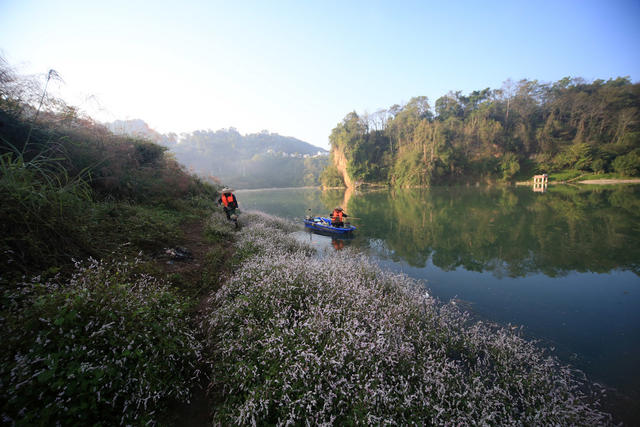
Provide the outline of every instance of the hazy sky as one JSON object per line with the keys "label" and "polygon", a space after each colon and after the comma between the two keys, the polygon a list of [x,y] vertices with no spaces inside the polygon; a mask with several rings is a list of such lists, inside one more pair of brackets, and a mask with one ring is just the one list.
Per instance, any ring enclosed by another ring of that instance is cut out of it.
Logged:
{"label": "hazy sky", "polygon": [[142,118],[160,132],[236,127],[242,134],[266,130],[299,138],[327,149],[330,130],[351,110],[372,112],[426,94],[432,103],[450,90],[470,91],[487,87],[499,88],[506,79],[536,79],[547,83],[569,75],[590,79],[629,76],[635,82],[640,79],[640,1],[539,1],[323,1],[118,1],[60,1],[0,0],[0,54],[22,74],[43,74],[53,68],[64,78],[64,85],[56,83],[52,89],[99,120]]}

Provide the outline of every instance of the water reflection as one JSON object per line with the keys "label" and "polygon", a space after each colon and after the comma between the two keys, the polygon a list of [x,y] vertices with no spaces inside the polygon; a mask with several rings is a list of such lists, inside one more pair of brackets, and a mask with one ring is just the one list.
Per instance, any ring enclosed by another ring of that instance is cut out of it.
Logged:
{"label": "water reflection", "polygon": [[334,249],[334,250],[338,251],[344,248],[345,244],[344,239],[334,238],[332,238],[331,241],[332,246]]}
{"label": "water reflection", "polygon": [[379,256],[389,254],[394,261],[402,260],[414,267],[424,267],[430,259],[436,267],[448,271],[461,267],[469,271],[491,271],[497,276],[521,277],[534,273],[542,273],[553,278],[571,271],[584,272],[608,272],[614,269],[630,270],[640,275],[640,199],[636,186],[611,190],[585,190],[578,188],[553,189],[543,194],[536,194],[527,189],[495,189],[443,188],[367,193],[352,197],[348,207],[354,215],[362,218],[361,231],[370,239],[384,240],[386,248]]}
{"label": "water reflection", "polygon": [[297,189],[240,192],[241,199],[249,203],[242,208],[254,208],[298,221],[310,210],[315,214],[325,214],[338,205],[358,220],[351,220],[358,228],[355,245],[368,248],[378,256],[405,262],[414,267],[424,267],[430,262],[447,272],[462,266],[467,271],[488,271],[499,277],[522,277],[532,274],[542,273],[550,277],[562,276],[572,271],[605,273],[616,269],[629,270],[640,276],[640,186],[626,186],[615,188],[604,188],[557,186],[542,194],[533,192],[528,188],[479,188],[455,187],[403,190],[386,190],[361,192],[333,190]]}

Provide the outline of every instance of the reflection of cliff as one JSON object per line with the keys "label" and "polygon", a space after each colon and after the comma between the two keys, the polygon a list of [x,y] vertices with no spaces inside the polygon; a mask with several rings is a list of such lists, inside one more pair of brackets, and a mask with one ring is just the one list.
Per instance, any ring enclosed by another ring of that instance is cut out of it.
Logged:
{"label": "reflection of cliff", "polygon": [[341,206],[344,209],[349,213],[348,206],[349,201],[355,192],[355,191],[354,187],[348,186],[345,191],[344,193],[343,200]]}
{"label": "reflection of cliff", "polygon": [[321,192],[320,200],[325,207],[328,212],[332,211],[336,207],[340,206],[345,210],[348,215],[353,215],[350,206],[350,201],[356,193],[356,189],[353,187],[348,187],[344,190],[332,189],[326,189]]}
{"label": "reflection of cliff", "polygon": [[320,194],[320,200],[322,204],[327,211],[327,216],[336,206],[341,206],[347,209],[347,207],[344,202],[345,202],[345,191],[336,189],[329,189],[327,190],[323,190]]}
{"label": "reflection of cliff", "polygon": [[340,148],[334,147],[336,148],[332,148],[333,152],[333,160],[336,167],[338,171],[342,176],[344,182],[347,188],[353,187],[354,183],[347,171],[347,164],[348,162],[344,153]]}
{"label": "reflection of cliff", "polygon": [[400,190],[392,192],[356,195],[349,200],[350,210],[357,211],[362,223],[371,224],[367,236],[383,240],[392,258],[404,260],[413,266],[424,267],[430,257],[435,265],[445,270],[451,270],[461,266],[470,271],[491,271],[495,274],[516,277],[541,272],[553,277],[571,271],[607,272],[619,268],[633,271],[640,275],[640,231],[633,225],[640,223],[640,190],[633,190],[630,194],[618,195],[620,191],[631,190],[549,192],[542,198],[529,191],[515,191],[508,189],[471,189],[450,187],[446,189]]}

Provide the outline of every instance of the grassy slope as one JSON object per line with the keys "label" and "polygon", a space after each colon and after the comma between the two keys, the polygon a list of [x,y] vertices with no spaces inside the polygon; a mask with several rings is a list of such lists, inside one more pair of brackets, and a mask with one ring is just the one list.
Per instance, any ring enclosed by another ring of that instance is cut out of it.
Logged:
{"label": "grassy slope", "polygon": [[[201,345],[198,338],[197,315],[203,297],[216,289],[225,274],[232,230],[210,231],[209,220],[220,213],[214,205],[218,190],[189,175],[158,146],[142,140],[115,136],[86,120],[74,118],[65,123],[58,114],[44,115],[35,127],[6,103],[0,111],[0,216],[1,286],[0,313],[2,352],[0,356],[0,413],[5,421],[74,424],[100,422],[137,424],[164,417],[165,408],[188,402],[201,371]],[[190,255],[185,260],[173,259],[167,249],[184,247]]]}

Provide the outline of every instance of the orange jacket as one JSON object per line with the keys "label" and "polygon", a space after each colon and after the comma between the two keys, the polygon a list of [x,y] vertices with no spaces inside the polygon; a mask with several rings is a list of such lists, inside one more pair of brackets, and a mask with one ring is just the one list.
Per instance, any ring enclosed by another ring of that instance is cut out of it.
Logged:
{"label": "orange jacket", "polygon": [[231,193],[227,194],[222,194],[221,199],[222,202],[225,207],[237,208],[237,202],[234,195]]}
{"label": "orange jacket", "polygon": [[342,212],[344,211],[334,210],[331,217],[331,218],[333,222],[342,222],[343,220],[343,216],[347,216]]}

